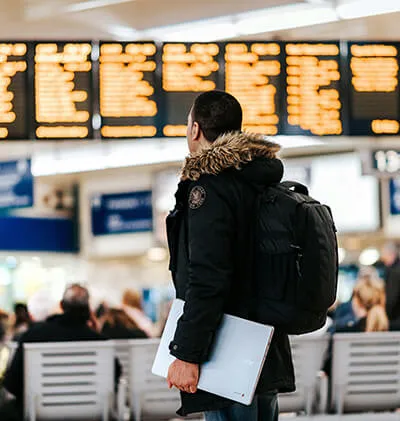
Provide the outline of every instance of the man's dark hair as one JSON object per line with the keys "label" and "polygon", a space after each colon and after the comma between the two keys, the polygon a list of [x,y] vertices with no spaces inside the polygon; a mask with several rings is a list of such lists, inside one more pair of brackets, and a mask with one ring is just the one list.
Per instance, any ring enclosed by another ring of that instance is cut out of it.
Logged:
{"label": "man's dark hair", "polygon": [[61,303],[62,308],[65,314],[71,315],[76,318],[80,318],[84,320],[88,320],[90,316],[89,298],[89,294],[88,290],[84,287],[78,284],[74,284],[66,288]]}
{"label": "man's dark hair", "polygon": [[200,94],[195,100],[192,109],[192,117],[193,121],[198,123],[206,139],[210,142],[214,142],[217,138],[223,134],[234,131],[240,131],[242,124],[242,109],[240,104],[235,97],[223,91],[218,91],[214,90]]}

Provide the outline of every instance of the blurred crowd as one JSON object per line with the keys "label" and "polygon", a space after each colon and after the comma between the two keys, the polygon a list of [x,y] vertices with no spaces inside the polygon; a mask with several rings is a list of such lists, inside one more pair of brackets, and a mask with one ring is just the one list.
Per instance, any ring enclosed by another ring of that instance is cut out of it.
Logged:
{"label": "blurred crowd", "polygon": [[[140,339],[161,336],[162,326],[151,321],[143,311],[141,293],[133,289],[127,290],[123,293],[121,304],[117,307],[111,307],[104,301],[93,310],[90,305],[90,299],[89,292],[85,287],[78,284],[74,284],[67,287],[59,304],[51,299],[47,291],[40,291],[36,293],[28,300],[27,304],[19,303],[15,304],[13,314],[9,315],[2,311],[0,315],[0,420],[21,420],[23,416],[24,367],[23,344],[35,342],[65,342],[116,339]],[[115,380],[116,386],[122,373],[122,367],[116,358]],[[4,346],[9,342],[18,343],[14,356],[10,358],[10,347]]]}
{"label": "blurred crowd", "polygon": [[330,319],[325,329],[332,333],[339,332],[360,332],[393,331],[400,330],[400,265],[399,250],[397,245],[393,243],[387,243],[383,248],[381,252],[381,260],[384,266],[383,276],[379,276],[379,272],[375,267],[369,266],[360,268],[357,281],[355,284],[351,298],[348,302],[335,304],[330,311]]}
{"label": "blurred crowd", "polygon": [[[160,323],[154,324],[143,310],[141,293],[135,289],[124,290],[120,305],[116,307],[109,306],[107,302],[100,303],[96,308],[91,309],[88,289],[75,283],[67,288],[60,303],[55,302],[46,291],[38,291],[25,303],[15,303],[13,315],[0,310],[0,384],[4,393],[11,393],[16,399],[18,408],[23,406],[17,403],[23,396],[23,344],[29,342],[49,342],[116,339],[138,339],[160,337],[166,317]],[[396,244],[390,243],[384,246],[381,253],[381,260],[384,266],[383,276],[379,276],[377,269],[371,266],[361,268],[350,300],[344,303],[337,303],[331,308],[326,325],[319,331],[311,333],[311,335],[344,332],[371,332],[400,330],[400,265],[399,250]],[[3,345],[9,342],[15,342],[19,344],[11,363],[9,356],[9,348]],[[331,363],[330,351],[328,353],[323,369],[329,376]],[[116,360],[116,378],[121,375],[121,367]],[[2,415],[0,394],[0,420]]]}
{"label": "blurred crowd", "polygon": [[[47,324],[56,326],[62,318],[69,318],[84,324],[90,329],[99,334],[102,339],[138,339],[160,337],[163,327],[163,321],[155,323],[143,312],[141,292],[131,289],[124,291],[120,305],[116,307],[109,306],[107,302],[102,302],[95,308],[91,309],[89,294],[85,288],[79,285],[71,285],[66,289],[62,302],[56,302],[46,290],[39,291],[30,297],[27,303],[16,303],[12,315],[0,309],[0,379],[4,377],[7,362],[9,358],[9,351],[7,347],[1,345],[11,342],[18,342],[26,340],[31,334]],[[65,301],[70,293],[72,301],[77,300],[67,312],[65,308]],[[75,293],[79,291],[86,291],[87,299],[80,303]],[[80,340],[72,334],[71,340]]]}

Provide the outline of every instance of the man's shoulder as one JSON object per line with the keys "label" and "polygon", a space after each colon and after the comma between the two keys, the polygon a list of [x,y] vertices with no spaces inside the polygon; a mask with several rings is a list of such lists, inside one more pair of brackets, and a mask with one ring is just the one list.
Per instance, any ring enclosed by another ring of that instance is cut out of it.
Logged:
{"label": "man's shoulder", "polygon": [[204,174],[200,176],[198,180],[190,182],[189,191],[199,186],[205,189],[209,189],[214,191],[222,197],[229,199],[243,187],[243,183],[233,170],[227,170],[216,175],[212,175]]}

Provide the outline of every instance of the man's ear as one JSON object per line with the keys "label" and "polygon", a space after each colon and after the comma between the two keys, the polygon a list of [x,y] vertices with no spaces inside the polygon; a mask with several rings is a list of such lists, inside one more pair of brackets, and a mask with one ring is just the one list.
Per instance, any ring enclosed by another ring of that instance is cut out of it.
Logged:
{"label": "man's ear", "polygon": [[192,129],[192,140],[196,141],[200,140],[201,134],[201,130],[199,124],[197,122],[193,122]]}

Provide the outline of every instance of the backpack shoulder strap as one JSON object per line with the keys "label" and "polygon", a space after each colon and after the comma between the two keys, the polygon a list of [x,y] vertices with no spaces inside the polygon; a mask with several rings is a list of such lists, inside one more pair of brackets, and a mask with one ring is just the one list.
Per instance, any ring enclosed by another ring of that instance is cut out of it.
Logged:
{"label": "backpack shoulder strap", "polygon": [[280,186],[294,191],[294,192],[308,196],[309,194],[308,188],[304,185],[300,183],[292,181],[285,181],[280,183]]}

